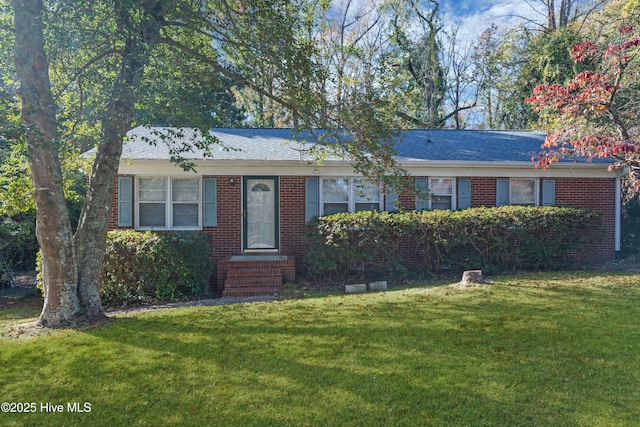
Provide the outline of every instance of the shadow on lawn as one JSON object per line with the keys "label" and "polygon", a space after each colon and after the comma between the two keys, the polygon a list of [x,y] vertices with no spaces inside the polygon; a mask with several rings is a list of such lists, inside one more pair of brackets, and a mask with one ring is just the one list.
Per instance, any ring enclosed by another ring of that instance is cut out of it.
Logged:
{"label": "shadow on lawn", "polygon": [[[174,406],[188,408],[196,400],[205,398],[220,417],[228,416],[239,424],[270,424],[302,418],[288,418],[301,413],[318,424],[355,423],[398,423],[437,420],[451,422],[487,421],[491,423],[577,423],[576,417],[602,410],[602,405],[614,405],[617,394],[627,392],[633,381],[620,374],[626,356],[608,329],[616,325],[609,311],[618,309],[618,303],[597,302],[598,293],[550,297],[529,289],[516,301],[494,300],[491,290],[478,290],[456,300],[443,293],[415,295],[403,302],[386,301],[383,296],[374,302],[335,299],[319,308],[311,304],[282,303],[232,307],[195,308],[115,320],[107,327],[86,331],[94,338],[111,341],[115,354],[144,352],[145,357],[131,358],[131,362],[115,373],[109,363],[96,363],[97,380],[111,377],[146,402],[173,402]],[[614,377],[620,391],[597,391]],[[174,384],[191,391],[177,393]],[[600,365],[598,360],[610,360],[610,367]],[[585,338],[584,330],[596,335]]]}
{"label": "shadow on lawn", "polygon": [[[466,400],[485,401],[483,406],[494,407],[496,403],[462,384],[452,384],[442,389],[430,386],[447,376],[445,365],[435,366],[430,354],[436,351],[428,341],[410,348],[398,345],[398,341],[386,344],[363,338],[373,332],[380,333],[379,329],[355,331],[350,327],[321,326],[311,327],[278,326],[274,325],[234,326],[234,337],[224,337],[222,329],[177,324],[167,319],[155,319],[155,327],[165,331],[155,334],[145,323],[124,321],[120,332],[131,337],[123,343],[114,344],[140,346],[153,352],[155,359],[125,367],[121,379],[148,378],[141,382],[142,388],[154,388],[154,400],[173,402],[179,407],[190,406],[189,394],[176,394],[170,385],[177,380],[189,389],[208,387],[218,409],[232,409],[234,421],[241,425],[268,425],[287,419],[287,411],[309,411],[307,418],[323,425],[323,416],[331,425],[341,420],[348,424],[373,417],[379,421],[406,416],[428,417],[430,412],[452,410]],[[467,355],[457,362],[453,356],[447,363],[472,363],[473,356]],[[204,376],[192,377],[188,371],[195,368]],[[145,330],[143,336],[135,333],[139,326]],[[449,402],[447,408],[436,407],[443,402]]]}

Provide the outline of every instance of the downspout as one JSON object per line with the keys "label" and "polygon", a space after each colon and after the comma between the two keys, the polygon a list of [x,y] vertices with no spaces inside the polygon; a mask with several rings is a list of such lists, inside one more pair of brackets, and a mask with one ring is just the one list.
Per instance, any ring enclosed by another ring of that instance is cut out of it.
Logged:
{"label": "downspout", "polygon": [[615,247],[616,255],[620,255],[621,247],[621,191],[621,180],[622,178],[620,174],[616,179],[616,183],[615,212]]}

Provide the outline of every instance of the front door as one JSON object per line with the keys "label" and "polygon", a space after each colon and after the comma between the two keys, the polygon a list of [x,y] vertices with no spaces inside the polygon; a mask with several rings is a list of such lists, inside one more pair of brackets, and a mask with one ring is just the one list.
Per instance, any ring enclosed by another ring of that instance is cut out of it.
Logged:
{"label": "front door", "polygon": [[243,202],[244,248],[251,250],[271,250],[278,249],[278,182],[276,177],[244,177],[243,181],[244,193]]}

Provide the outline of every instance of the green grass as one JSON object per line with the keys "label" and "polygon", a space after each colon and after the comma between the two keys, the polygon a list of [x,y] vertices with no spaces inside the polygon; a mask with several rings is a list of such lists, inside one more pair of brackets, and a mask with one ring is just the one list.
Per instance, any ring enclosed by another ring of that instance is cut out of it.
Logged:
{"label": "green grass", "polygon": [[11,308],[9,309],[0,309],[0,328],[6,327],[12,325],[24,322],[32,321],[36,321],[41,311],[37,309],[31,308],[17,308],[15,309]]}
{"label": "green grass", "polygon": [[176,425],[265,426],[269,425],[322,426],[626,426],[639,424],[640,406],[640,276],[587,273],[555,273],[496,278],[493,285],[462,290],[450,287],[408,289],[383,293],[294,300],[262,304],[171,309],[124,316],[92,328],[62,330],[37,338],[3,339],[0,345],[0,401],[40,403],[90,402],[92,412],[75,414],[0,414],[0,425],[102,425],[117,426]]}

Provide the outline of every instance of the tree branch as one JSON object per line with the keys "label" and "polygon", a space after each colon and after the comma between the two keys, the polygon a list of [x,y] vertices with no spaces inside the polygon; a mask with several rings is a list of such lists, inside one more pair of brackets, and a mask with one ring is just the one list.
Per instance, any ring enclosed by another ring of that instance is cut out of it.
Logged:
{"label": "tree branch", "polygon": [[163,37],[159,39],[159,44],[165,44],[179,49],[193,57],[205,63],[219,73],[241,85],[248,87],[260,94],[293,111],[297,110],[293,104],[283,99],[264,89],[250,80],[238,74],[231,71],[216,61],[186,46],[179,42],[168,37]]}

